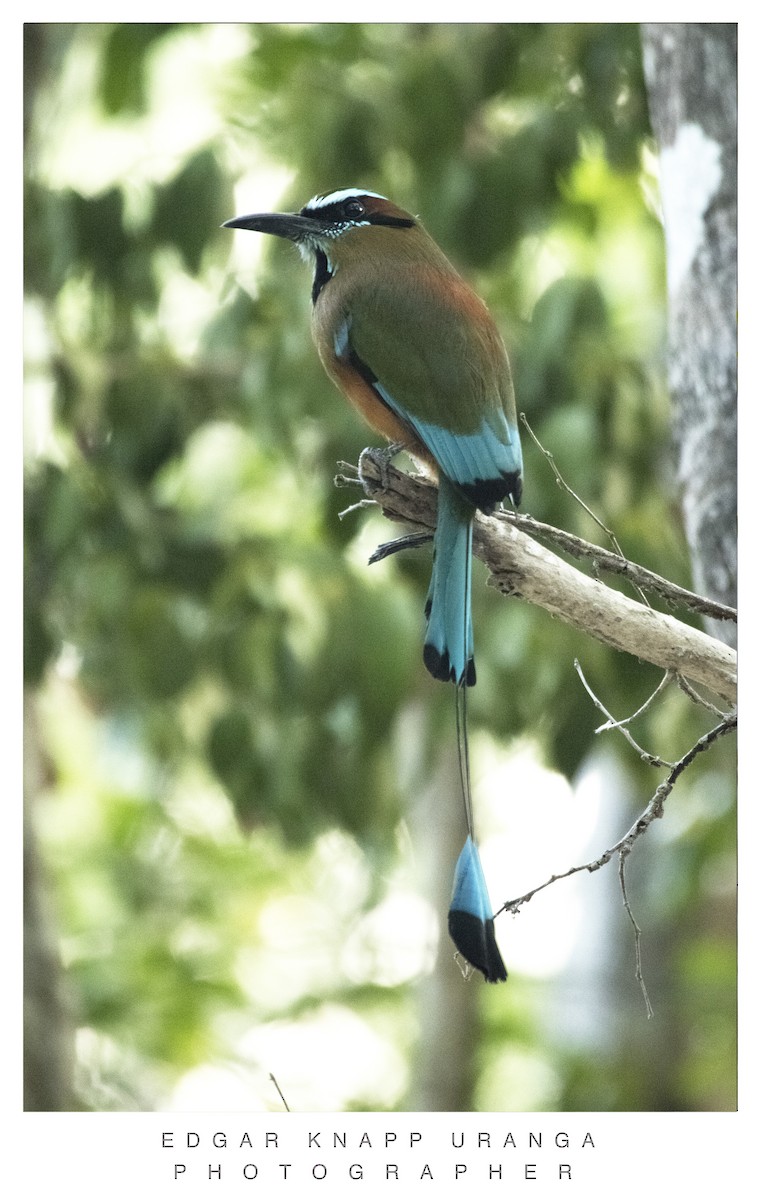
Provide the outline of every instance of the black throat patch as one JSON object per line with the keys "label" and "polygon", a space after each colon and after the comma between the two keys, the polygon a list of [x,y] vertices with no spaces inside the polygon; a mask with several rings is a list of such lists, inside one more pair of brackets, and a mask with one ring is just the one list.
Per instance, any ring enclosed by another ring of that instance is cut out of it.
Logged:
{"label": "black throat patch", "polygon": [[322,250],[318,249],[315,252],[316,258],[315,271],[312,288],[312,303],[315,304],[321,291],[326,284],[333,276],[327,257]]}

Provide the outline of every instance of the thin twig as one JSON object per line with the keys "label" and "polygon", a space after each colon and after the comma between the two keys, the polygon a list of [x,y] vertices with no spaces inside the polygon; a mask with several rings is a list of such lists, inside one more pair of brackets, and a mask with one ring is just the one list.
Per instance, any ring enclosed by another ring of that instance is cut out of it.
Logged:
{"label": "thin twig", "polygon": [[[596,707],[608,718],[607,724],[597,728],[596,733],[612,729],[617,729],[639,755],[642,760],[650,765],[658,767],[673,768],[673,763],[652,754],[639,746],[625,726],[632,717],[620,722],[615,720],[594,692],[586,680],[579,661],[575,659],[574,666],[581,681]],[[634,716],[643,711],[665,685],[665,679],[648,700]]]}
{"label": "thin twig", "polygon": [[[617,722],[609,715],[608,711],[587,683],[579,663],[576,659],[575,666],[582,683],[596,706],[609,718],[607,723],[596,729],[596,733],[616,729],[623,734],[643,760],[657,766],[662,765],[675,769],[674,765],[667,762],[642,750],[627,731],[626,726],[645,712],[674,678],[693,699],[703,702],[680,675],[666,670],[660,683],[646,701],[629,717]],[[643,976],[641,956],[641,932],[628,899],[625,877],[625,865],[632,846],[623,846],[619,851],[619,878],[623,904],[633,928],[635,951],[635,976],[640,987],[646,1008],[647,1018],[653,1017],[653,1010]],[[724,713],[718,713],[719,717],[724,717]]]}
{"label": "thin twig", "polygon": [[273,1073],[269,1073],[269,1078],[273,1083],[281,1099],[286,1111],[289,1112],[291,1111],[288,1105],[280,1087]]}
{"label": "thin twig", "polygon": [[[626,561],[627,560],[614,533],[593,511],[571,487],[565,480],[559,470],[551,452],[543,446],[532,429],[524,413],[520,412],[519,417],[538,448],[547,460],[556,478],[557,485],[567,492],[583,509],[610,540],[618,555]],[[633,585],[644,603],[649,607],[649,602],[641,587],[634,582]]]}
{"label": "thin twig", "polygon": [[640,986],[646,1007],[647,1018],[651,1018],[654,1014],[643,976],[642,970],[640,941],[641,931],[637,923],[628,899],[625,878],[625,864],[630,850],[621,850],[619,857],[619,877],[623,903],[634,930],[635,960],[636,967],[635,976]]}
{"label": "thin twig", "polygon": [[419,548],[433,541],[433,533],[416,533],[406,535],[380,545],[368,558],[368,564],[373,565],[394,554],[403,550]]}
{"label": "thin twig", "polygon": [[514,900],[505,902],[495,915],[508,911],[515,915],[538,893],[554,883],[584,871],[592,873],[609,863],[614,856],[630,850],[638,839],[655,820],[662,818],[665,801],[682,773],[700,753],[708,750],[718,738],[732,731],[737,726],[737,714],[733,712],[726,715],[722,721],[699,739],[674,765],[668,776],[658,787],[642,813],[620,840],[594,860],[571,868],[565,872],[552,875],[547,881]]}
{"label": "thin twig", "polygon": [[456,950],[453,955],[453,960],[456,964],[461,974],[464,981],[469,981],[475,973],[474,967]]}
{"label": "thin twig", "polygon": [[[662,679],[657,687],[644,703],[632,714],[629,717],[618,720],[611,719],[601,727],[597,728],[595,732],[599,733],[613,729],[622,729],[645,713],[654,701],[665,689],[674,677],[672,672],[666,670]],[[668,767],[673,764],[667,763]]]}
{"label": "thin twig", "polygon": [[676,681],[680,689],[695,703],[699,704],[721,720],[726,714],[710,701],[702,697],[697,692],[683,675],[677,674]]}
{"label": "thin twig", "polygon": [[342,520],[353,512],[356,511],[371,507],[378,507],[375,501],[368,499],[362,499],[338,513],[338,518]]}

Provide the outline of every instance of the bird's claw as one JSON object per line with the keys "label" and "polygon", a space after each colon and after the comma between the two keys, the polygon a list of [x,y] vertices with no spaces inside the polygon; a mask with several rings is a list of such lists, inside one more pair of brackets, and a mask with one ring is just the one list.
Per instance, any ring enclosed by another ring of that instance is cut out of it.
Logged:
{"label": "bird's claw", "polygon": [[391,462],[403,448],[403,443],[391,443],[384,448],[380,447],[366,447],[361,451],[358,462],[358,476],[365,493],[379,490],[378,488],[372,488],[365,477],[363,469],[365,460],[369,459],[376,467],[380,475],[380,489],[386,491],[389,485],[389,474],[388,469]]}

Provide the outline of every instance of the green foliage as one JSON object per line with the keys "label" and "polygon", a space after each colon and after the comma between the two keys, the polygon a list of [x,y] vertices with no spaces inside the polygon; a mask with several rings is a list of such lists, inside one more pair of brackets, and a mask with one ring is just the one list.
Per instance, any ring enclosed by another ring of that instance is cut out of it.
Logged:
{"label": "green foliage", "polygon": [[[306,270],[283,243],[265,247],[256,272],[231,266],[232,236],[217,227],[235,212],[232,187],[245,168],[254,209],[279,168],[290,207],[323,190],[357,183],[384,192],[415,211],[488,299],[510,347],[519,405],[568,482],[619,536],[626,554],[682,583],[689,583],[683,536],[668,486],[668,410],[657,362],[662,319],[662,233],[646,202],[648,129],[637,28],[629,24],[392,25],[326,23],[239,27],[207,100],[218,124],[195,142],[185,129],[159,169],[148,149],[93,187],[53,167],[56,140],[74,139],[78,121],[147,141],[158,117],[157,73],[197,42],[211,52],[220,27],[133,24],[72,27],[59,74],[39,75],[28,150],[26,293],[46,332],[32,367],[50,386],[51,417],[27,469],[25,657],[28,683],[39,689],[55,779],[45,850],[56,881],[63,941],[81,1024],[121,1053],[122,1087],[146,1104],[158,1102],[188,1068],[232,1052],[222,1031],[347,998],[383,1029],[396,1018],[396,1046],[408,1049],[413,1018],[406,972],[379,982],[374,937],[365,931],[392,873],[404,800],[395,733],[415,702],[429,705],[427,765],[454,717],[447,689],[429,688],[419,659],[428,553],[367,568],[363,556],[391,530],[359,513],[337,520],[348,499],[332,485],[338,460],[355,461],[368,436],[333,393],[309,344]],[[669,949],[667,990],[707,1032],[697,1067],[692,1045],[674,1059],[673,1077],[636,1081],[629,1034],[590,1056],[549,1051],[539,1041],[534,989],[520,985],[519,1000],[489,1001],[485,1067],[512,1046],[529,1063],[545,1060],[544,1103],[582,1109],[731,1104],[731,1085],[713,1081],[713,1055],[728,1053],[732,1028],[730,939],[709,930],[696,880],[732,843],[731,801],[704,815],[700,837],[670,855],[678,918],[698,927],[685,952]],[[471,725],[507,743],[524,731],[535,738],[549,764],[572,777],[593,750],[594,713],[571,666],[579,654],[597,691],[624,715],[638,708],[657,681],[646,669],[477,584],[474,592],[480,681],[471,700]],[[600,535],[525,435],[525,507],[536,516],[596,540]],[[660,734],[677,755],[702,729],[683,702],[648,719],[647,743]],[[403,1104],[382,1085],[341,1097],[347,1107]],[[348,891],[325,869],[322,847],[338,832]],[[95,747],[117,741],[113,767],[141,780],[114,787]],[[627,776],[645,797],[656,780],[620,745]],[[275,928],[307,965],[299,985],[292,981]],[[55,26],[38,26],[35,37],[55,62]],[[355,935],[366,970],[348,965],[341,948]],[[64,65],[93,63],[76,94]],[[82,1103],[120,1106],[90,1087]],[[279,904],[297,905],[298,919],[279,924]],[[73,794],[92,795],[83,824]],[[258,1000],[241,980],[257,973]],[[329,945],[329,962],[314,960],[319,943]]]}
{"label": "green foliage", "polygon": [[151,223],[151,233],[156,245],[168,244],[177,248],[187,271],[195,275],[200,271],[203,254],[210,241],[210,231],[225,219],[226,210],[220,169],[213,148],[205,148],[191,157],[165,186],[156,190],[154,210]]}
{"label": "green foliage", "polygon": [[104,28],[105,35],[101,53],[100,73],[97,96],[106,114],[113,117],[126,113],[138,113],[145,110],[147,103],[145,87],[145,65],[147,56],[154,44],[173,30],[174,26],[160,23],[133,24],[122,23]]}

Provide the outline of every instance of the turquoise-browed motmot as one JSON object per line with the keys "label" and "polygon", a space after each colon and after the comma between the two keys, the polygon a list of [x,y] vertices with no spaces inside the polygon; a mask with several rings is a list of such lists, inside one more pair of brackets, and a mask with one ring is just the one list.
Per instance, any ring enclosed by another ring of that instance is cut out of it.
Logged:
{"label": "turquoise-browed motmot", "polygon": [[[327,374],[376,431],[408,451],[439,482],[432,576],[426,604],[425,664],[434,677],[468,687],[476,680],[470,598],[473,517],[477,508],[488,513],[509,494],[518,505],[522,487],[522,462],[508,354],[486,306],[468,286],[417,219],[377,193],[349,188],[314,197],[297,213],[252,214],[225,222],[227,226],[273,234],[292,241],[314,268],[312,334]],[[495,940],[492,914],[468,813],[469,835],[457,866],[449,929],[460,952],[491,981],[507,977]]]}

